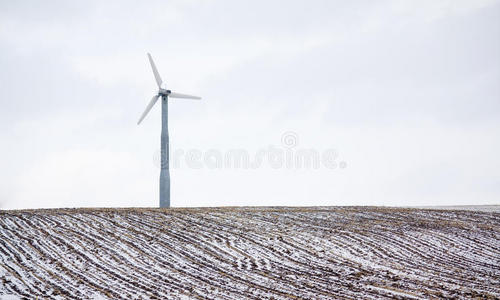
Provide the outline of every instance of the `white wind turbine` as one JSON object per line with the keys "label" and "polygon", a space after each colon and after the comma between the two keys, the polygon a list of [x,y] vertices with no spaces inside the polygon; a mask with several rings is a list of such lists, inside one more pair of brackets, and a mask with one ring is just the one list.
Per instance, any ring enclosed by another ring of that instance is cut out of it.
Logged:
{"label": "white wind turbine", "polygon": [[148,53],[149,61],[159,89],[158,93],[152,98],[139,120],[137,124],[139,125],[160,97],[162,101],[162,119],[161,142],[161,161],[160,184],[159,192],[160,196],[159,203],[161,208],[166,207],[166,208],[170,207],[170,185],[169,162],[169,146],[168,123],[168,98],[174,98],[195,99],[199,101],[200,97],[176,93],[167,90],[165,85],[162,86],[162,80],[150,54]]}

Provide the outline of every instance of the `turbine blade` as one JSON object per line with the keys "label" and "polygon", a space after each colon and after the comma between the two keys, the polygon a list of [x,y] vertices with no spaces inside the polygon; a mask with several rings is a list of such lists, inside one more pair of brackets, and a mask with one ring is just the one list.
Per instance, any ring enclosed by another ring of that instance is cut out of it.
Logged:
{"label": "turbine blade", "polygon": [[162,80],[155,65],[151,55],[149,54],[151,53],[147,53],[152,69],[153,72],[157,83],[158,87],[161,88]]}
{"label": "turbine blade", "polygon": [[151,109],[154,106],[158,99],[160,95],[155,95],[151,100],[147,106],[145,110],[141,116],[137,124],[139,125]]}
{"label": "turbine blade", "polygon": [[188,95],[184,94],[176,93],[172,92],[167,96],[170,98],[176,98],[193,99],[200,100],[201,98],[202,97]]}

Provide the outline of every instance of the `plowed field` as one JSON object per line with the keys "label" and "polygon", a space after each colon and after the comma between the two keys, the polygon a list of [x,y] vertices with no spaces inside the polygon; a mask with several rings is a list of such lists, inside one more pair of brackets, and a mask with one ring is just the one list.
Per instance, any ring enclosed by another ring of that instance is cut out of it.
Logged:
{"label": "plowed field", "polygon": [[490,212],[364,207],[266,208],[122,209],[63,209],[0,211],[0,295],[11,295],[30,299],[41,298],[78,299],[83,298],[136,299],[176,298],[259,299],[416,298],[500,298],[500,213]]}

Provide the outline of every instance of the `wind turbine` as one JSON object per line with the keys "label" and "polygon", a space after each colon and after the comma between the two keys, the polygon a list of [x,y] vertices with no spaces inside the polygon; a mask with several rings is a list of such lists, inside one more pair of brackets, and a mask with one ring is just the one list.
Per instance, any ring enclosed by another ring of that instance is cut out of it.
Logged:
{"label": "wind turbine", "polygon": [[194,99],[198,100],[202,98],[194,96],[171,92],[172,91],[166,89],[166,85],[164,85],[152,58],[148,52],[148,56],[150,64],[159,89],[158,93],[152,98],[139,120],[137,124],[139,125],[161,96],[162,112],[161,146],[161,166],[159,190],[159,204],[160,208],[170,208],[170,185],[169,162],[169,146],[168,123],[168,98],[175,98]]}

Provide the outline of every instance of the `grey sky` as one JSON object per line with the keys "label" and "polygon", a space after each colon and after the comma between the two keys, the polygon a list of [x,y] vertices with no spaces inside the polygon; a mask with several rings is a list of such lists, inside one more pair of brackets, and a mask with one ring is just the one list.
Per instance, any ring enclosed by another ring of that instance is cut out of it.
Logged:
{"label": "grey sky", "polygon": [[245,149],[251,155],[270,146],[281,147],[282,134],[291,131],[299,136],[297,148],[322,150],[334,148],[345,169],[274,169],[266,164],[256,169],[192,169],[185,166],[172,171],[172,206],[268,205],[429,205],[500,204],[500,1],[417,0],[382,1],[159,1],[146,3],[131,1],[0,1],[0,138],[1,142],[0,208],[107,206],[157,206],[159,167],[154,163],[159,148],[160,110],[156,106],[139,127],[135,123],[157,89],[145,53],[151,52],[165,83],[173,90],[203,96],[203,101],[171,100],[169,117],[172,149],[226,152],[230,149]]}

